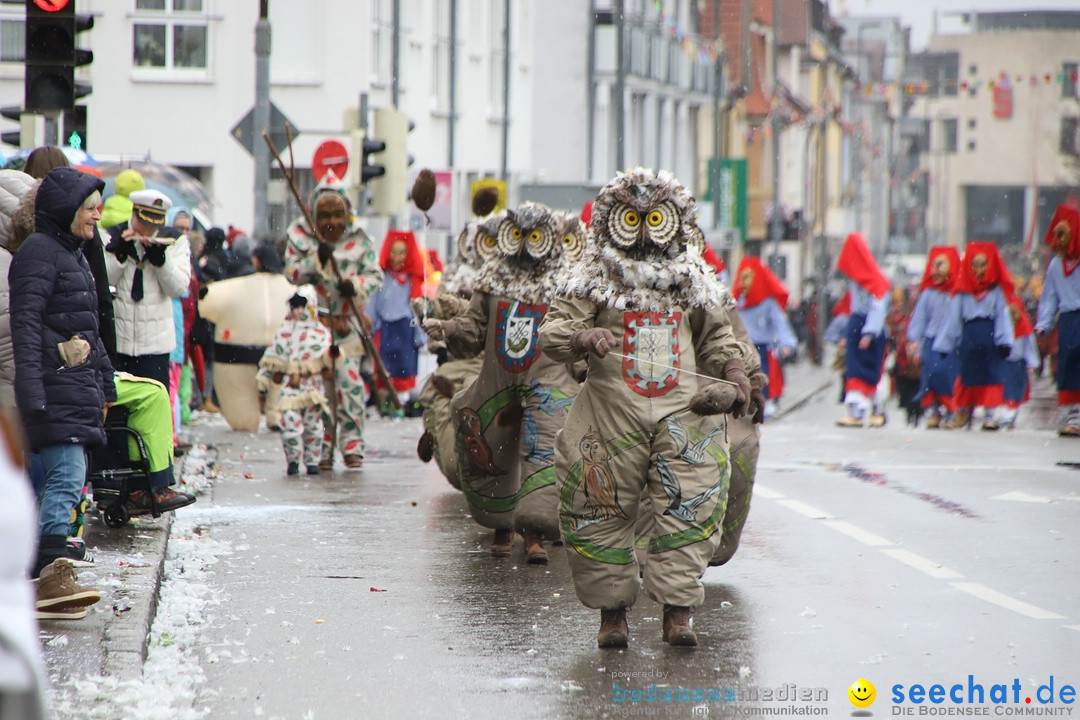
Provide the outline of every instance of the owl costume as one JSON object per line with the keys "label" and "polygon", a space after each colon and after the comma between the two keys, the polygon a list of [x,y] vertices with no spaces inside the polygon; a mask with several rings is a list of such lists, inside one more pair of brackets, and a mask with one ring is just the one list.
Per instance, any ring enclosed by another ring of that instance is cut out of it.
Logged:
{"label": "owl costume", "polygon": [[[428,378],[420,391],[419,400],[424,409],[423,420],[425,431],[418,443],[418,455],[426,462],[434,458],[443,474],[454,488],[461,489],[454,425],[451,418],[450,399],[473,380],[479,373],[483,363],[480,355],[475,353],[462,355],[447,350],[447,359]],[[434,300],[419,298],[414,301],[414,309],[421,324],[430,319],[449,320],[464,313],[472,296],[476,274],[485,259],[494,252],[484,244],[483,255],[477,245],[477,237],[484,238],[494,236],[496,223],[489,224],[481,220],[471,220],[459,235],[457,252],[445,268]],[[428,346],[433,351],[445,347],[445,343],[433,341]]]}
{"label": "owl costume", "polygon": [[[665,607],[663,640],[675,645],[697,645],[690,623],[690,611],[705,599],[700,578],[720,542],[730,478],[727,412],[741,417],[749,408],[751,388],[745,371],[758,368],[757,351],[735,338],[729,316],[735,305],[730,293],[706,264],[693,240],[695,200],[670,174],[638,169],[619,175],[600,192],[593,206],[592,236],[577,271],[562,282],[540,333],[540,347],[553,361],[566,363],[588,357],[588,375],[555,442],[555,465],[561,499],[559,515],[577,595],[586,606],[601,609],[600,647],[625,647],[628,642],[626,611],[636,602],[640,570],[635,555],[635,527],[644,495],[654,523],[642,574],[646,593]],[[689,372],[714,378],[700,381]]]}
{"label": "owl costume", "polygon": [[581,237],[560,237],[551,209],[537,203],[525,203],[488,220],[477,234],[477,248],[481,255],[490,255],[479,270],[468,310],[463,315],[449,320],[430,320],[424,325],[433,339],[446,339],[448,350],[456,355],[483,353],[481,371],[470,385],[453,397],[450,406],[456,433],[459,478],[474,518],[481,525],[497,530],[491,552],[496,555],[508,555],[514,526],[523,533],[528,561],[540,564],[548,560],[541,540],[558,538],[553,439],[578,388],[567,367],[540,354],[536,335],[547,311],[554,287],[554,278],[565,255],[580,251]]}

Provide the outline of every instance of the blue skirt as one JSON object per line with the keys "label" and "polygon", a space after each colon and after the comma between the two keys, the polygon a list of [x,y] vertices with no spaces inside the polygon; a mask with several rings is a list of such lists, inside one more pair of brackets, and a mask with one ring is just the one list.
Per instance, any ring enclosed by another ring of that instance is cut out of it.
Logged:
{"label": "blue skirt", "polygon": [[383,323],[379,333],[379,352],[389,374],[393,378],[407,378],[416,376],[418,369],[418,350],[415,344],[415,330],[413,326],[415,319],[408,317],[398,320]]}
{"label": "blue skirt", "polygon": [[870,388],[876,387],[881,378],[884,358],[887,347],[887,338],[883,331],[873,338],[869,348],[865,350],[860,349],[858,345],[862,337],[862,328],[867,317],[861,314],[849,316],[846,335],[845,374],[847,382],[856,381]]}
{"label": "blue skirt", "polygon": [[964,321],[959,348],[959,361],[961,384],[967,387],[978,387],[1004,384],[1004,360],[1000,355],[994,341],[994,321],[988,317]]}
{"label": "blue skirt", "polygon": [[[1080,309],[1061,313],[1058,319],[1058,350],[1057,379],[1059,393],[1063,391],[1072,396],[1080,392]],[[1069,402],[1076,402],[1074,398]]]}
{"label": "blue skirt", "polygon": [[955,350],[943,357],[937,352],[932,349],[934,338],[925,338],[921,345],[921,372],[919,393],[916,399],[920,399],[929,392],[941,397],[951,397],[955,390],[955,383],[959,370],[959,353]]}
{"label": "blue skirt", "polygon": [[1026,364],[1024,360],[1007,360],[1003,363],[1004,367],[1004,402],[1012,406],[1017,406],[1027,401],[1028,383],[1028,377]]}

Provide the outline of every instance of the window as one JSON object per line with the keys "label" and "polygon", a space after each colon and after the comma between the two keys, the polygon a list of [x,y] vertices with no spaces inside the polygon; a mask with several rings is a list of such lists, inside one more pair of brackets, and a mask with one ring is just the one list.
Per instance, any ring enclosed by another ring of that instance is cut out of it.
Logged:
{"label": "window", "polygon": [[372,83],[386,85],[390,84],[393,22],[392,11],[387,0],[371,0],[371,40],[370,44]]}
{"label": "window", "polygon": [[947,118],[942,120],[942,145],[941,150],[946,153],[953,153],[957,152],[958,142],[958,121],[954,118]]}
{"label": "window", "polygon": [[1062,97],[1067,98],[1074,98],[1078,97],[1078,71],[1080,71],[1080,64],[1076,63],[1063,63],[1063,86]]}
{"label": "window", "polygon": [[170,70],[192,70],[205,71],[208,67],[208,19],[203,0],[136,0],[136,12],[133,23],[133,62],[136,67]]}
{"label": "window", "polygon": [[967,122],[967,125],[968,129],[975,129],[977,124],[977,122],[976,118],[969,118]]}
{"label": "window", "polygon": [[25,24],[24,20],[4,19],[0,21],[0,62],[23,62],[25,58]]}
{"label": "window", "polygon": [[490,20],[489,35],[489,84],[490,116],[502,119],[503,111],[504,86],[503,78],[506,49],[504,42],[505,9],[504,0],[490,0],[488,16]]}
{"label": "window", "polygon": [[1080,130],[1080,118],[1076,117],[1062,117],[1061,124],[1061,132],[1059,149],[1062,154],[1077,155],[1079,150],[1077,140],[1078,130]]}
{"label": "window", "polygon": [[452,49],[450,34],[450,5],[448,0],[436,0],[435,35],[433,45],[432,80],[432,96],[434,100],[436,110],[443,111],[449,111],[450,81],[449,69]]}

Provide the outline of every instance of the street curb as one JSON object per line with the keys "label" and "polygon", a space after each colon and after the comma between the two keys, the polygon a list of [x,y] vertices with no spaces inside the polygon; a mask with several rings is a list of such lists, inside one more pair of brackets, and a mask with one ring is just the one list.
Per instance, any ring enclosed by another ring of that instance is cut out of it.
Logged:
{"label": "street curb", "polygon": [[157,610],[158,596],[164,569],[164,562],[174,514],[170,512],[162,516],[162,527],[149,536],[139,532],[137,525],[131,539],[131,554],[142,553],[146,563],[131,567],[123,576],[124,600],[131,608],[121,613],[113,609],[113,618],[105,626],[102,647],[104,654],[101,671],[104,676],[127,679],[141,677],[150,638],[150,632]]}
{"label": "street curb", "polygon": [[807,392],[798,400],[790,404],[785,403],[785,407],[779,411],[773,416],[772,420],[775,421],[779,420],[803,407],[816,397],[834,385],[836,378],[829,378]]}

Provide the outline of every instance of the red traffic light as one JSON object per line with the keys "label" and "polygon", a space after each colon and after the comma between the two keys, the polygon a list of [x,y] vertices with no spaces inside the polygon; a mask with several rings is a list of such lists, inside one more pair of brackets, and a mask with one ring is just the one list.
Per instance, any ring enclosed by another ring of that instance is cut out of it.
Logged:
{"label": "red traffic light", "polygon": [[33,4],[40,9],[46,12],[58,12],[64,9],[68,4],[70,0],[33,0]]}

